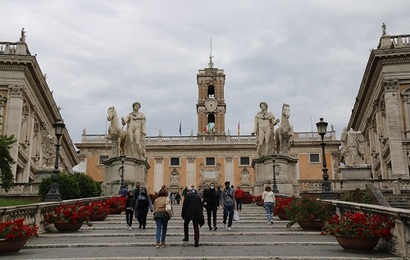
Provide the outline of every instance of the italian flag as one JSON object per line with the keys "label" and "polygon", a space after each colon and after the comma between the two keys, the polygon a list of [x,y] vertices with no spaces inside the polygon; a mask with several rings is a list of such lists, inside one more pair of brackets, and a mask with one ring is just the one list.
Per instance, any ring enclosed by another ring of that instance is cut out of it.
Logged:
{"label": "italian flag", "polygon": [[209,123],[205,126],[204,131],[207,132],[211,131],[213,127],[212,124],[213,123]]}

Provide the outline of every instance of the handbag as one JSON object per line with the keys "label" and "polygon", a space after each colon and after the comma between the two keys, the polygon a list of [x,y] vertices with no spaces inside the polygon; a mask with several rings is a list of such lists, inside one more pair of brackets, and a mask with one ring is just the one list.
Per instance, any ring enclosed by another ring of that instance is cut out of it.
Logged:
{"label": "handbag", "polygon": [[166,202],[166,204],[165,209],[169,217],[169,218],[173,217],[174,214],[172,205],[170,203],[168,199]]}
{"label": "handbag", "polygon": [[237,210],[235,210],[233,216],[233,220],[235,221],[239,221],[239,214]]}

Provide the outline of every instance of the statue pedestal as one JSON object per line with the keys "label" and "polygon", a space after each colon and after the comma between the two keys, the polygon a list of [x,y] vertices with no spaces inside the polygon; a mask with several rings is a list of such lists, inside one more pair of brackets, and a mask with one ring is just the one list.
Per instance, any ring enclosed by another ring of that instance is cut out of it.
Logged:
{"label": "statue pedestal", "polygon": [[104,183],[102,184],[102,188],[105,195],[109,195],[118,194],[120,189],[122,170],[122,166],[124,166],[124,185],[130,190],[136,182],[140,182],[141,186],[147,186],[147,173],[150,166],[146,160],[141,160],[131,157],[126,157],[122,164],[120,157],[112,157],[104,162],[105,168]]}
{"label": "statue pedestal", "polygon": [[280,194],[295,195],[299,195],[299,184],[297,178],[296,172],[296,168],[297,158],[292,158],[286,155],[273,154],[275,155],[261,157],[253,160],[252,165],[255,175],[254,194],[258,195],[262,194],[264,190],[267,185],[273,186],[273,175],[274,169],[273,165],[275,165],[276,181],[277,187]]}
{"label": "statue pedestal", "polygon": [[360,165],[356,166],[345,166],[339,167],[340,175],[341,178],[340,181],[346,180],[350,180],[349,181],[343,182],[343,189],[348,190],[353,190],[357,188],[362,189],[366,189],[366,183],[368,183],[363,181],[364,180],[372,180],[371,171],[371,167],[370,167],[366,165]]}

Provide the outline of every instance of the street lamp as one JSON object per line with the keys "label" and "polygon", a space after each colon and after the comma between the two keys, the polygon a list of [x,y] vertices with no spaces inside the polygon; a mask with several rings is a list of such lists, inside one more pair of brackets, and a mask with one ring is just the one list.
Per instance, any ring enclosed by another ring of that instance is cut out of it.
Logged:
{"label": "street lamp", "polygon": [[325,155],[325,146],[324,137],[327,132],[327,127],[328,123],[324,121],[323,122],[323,118],[320,118],[320,122],[316,123],[318,133],[321,137],[322,154],[323,176],[322,190],[321,191],[320,198],[326,200],[335,199],[335,195],[331,189],[331,186],[329,181],[328,180],[329,178]]}
{"label": "street lamp", "polygon": [[53,201],[62,201],[62,196],[59,191],[59,169],[58,165],[59,161],[59,150],[60,146],[61,146],[59,142],[60,138],[62,135],[65,128],[65,125],[62,120],[59,120],[53,124],[54,130],[55,130],[56,142],[55,146],[56,148],[56,152],[55,163],[52,177],[52,181],[49,192],[48,192],[46,197],[45,200],[46,202]]}
{"label": "street lamp", "polygon": [[278,173],[276,172],[275,161],[274,159],[273,162],[273,181],[272,192],[275,193],[279,193],[276,181],[276,176]]}
{"label": "street lamp", "polygon": [[124,186],[124,168],[125,156],[123,155],[121,155],[120,158],[122,166],[121,167],[121,176],[120,174],[121,178],[120,187],[120,193],[121,191]]}

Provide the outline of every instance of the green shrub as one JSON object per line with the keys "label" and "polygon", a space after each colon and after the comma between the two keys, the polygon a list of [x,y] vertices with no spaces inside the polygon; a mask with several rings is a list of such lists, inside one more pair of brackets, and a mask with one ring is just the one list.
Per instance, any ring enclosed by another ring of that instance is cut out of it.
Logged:
{"label": "green shrub", "polygon": [[90,176],[86,175],[82,173],[77,172],[73,174],[73,177],[77,182],[79,186],[80,190],[80,196],[81,198],[94,197],[101,196],[102,190],[100,184],[94,181]]}
{"label": "green shrub", "polygon": [[[70,174],[59,173],[59,190],[63,200],[80,198],[80,188],[76,179]],[[52,181],[52,177],[46,177],[48,178],[44,178],[40,184],[39,189],[39,196],[40,196],[44,199],[49,191]]]}

